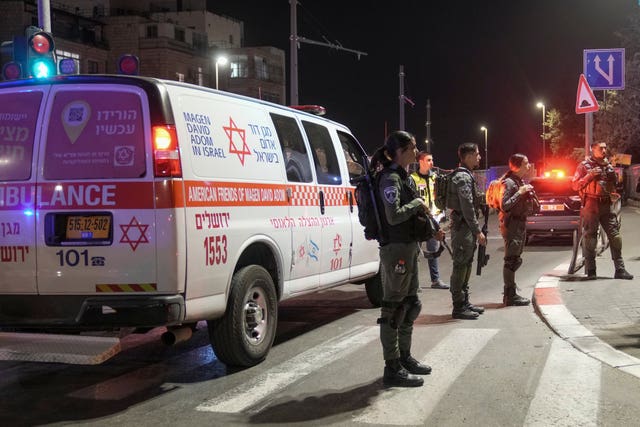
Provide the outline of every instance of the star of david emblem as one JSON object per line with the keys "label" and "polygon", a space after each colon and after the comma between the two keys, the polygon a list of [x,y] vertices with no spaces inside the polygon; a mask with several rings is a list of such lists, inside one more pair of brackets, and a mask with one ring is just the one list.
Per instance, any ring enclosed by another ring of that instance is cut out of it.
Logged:
{"label": "star of david emblem", "polygon": [[[120,225],[123,235],[121,239],[120,238],[120,243],[128,243],[131,247],[134,252],[141,243],[150,243],[146,235],[146,232],[149,226],[148,224],[140,224],[136,218],[133,216],[129,223],[130,224]],[[137,235],[135,238],[129,234],[132,229],[137,229]]]}
{"label": "star of david emblem", "polygon": [[333,240],[333,250],[336,255],[337,256],[342,247],[341,236],[338,234],[337,233],[335,237]]}
{"label": "star of david emblem", "polygon": [[[224,130],[229,139],[229,152],[237,155],[242,165],[244,166],[245,158],[246,155],[251,155],[251,151],[246,143],[246,133],[245,129],[239,129],[231,117],[229,119],[230,122],[228,127],[223,127]],[[239,150],[236,145],[233,138],[234,133],[237,133],[242,142],[242,150]]]}

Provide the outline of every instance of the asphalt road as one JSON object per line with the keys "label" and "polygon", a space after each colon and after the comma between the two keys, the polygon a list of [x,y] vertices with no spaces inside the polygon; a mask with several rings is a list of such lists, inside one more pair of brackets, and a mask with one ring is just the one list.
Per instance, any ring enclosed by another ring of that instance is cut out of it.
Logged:
{"label": "asphalt road", "polygon": [[[635,425],[640,417],[640,381],[579,352],[557,336],[541,320],[532,307],[502,307],[502,250],[493,216],[489,237],[489,251],[491,258],[481,277],[471,277],[472,301],[488,309],[478,320],[451,320],[450,292],[425,288],[421,294],[424,306],[414,328],[413,356],[433,366],[433,373],[425,378],[425,386],[415,389],[383,389],[381,379],[383,364],[376,323],[380,310],[371,308],[361,286],[350,285],[286,301],[281,305],[277,340],[266,361],[252,369],[232,370],[218,362],[208,343],[205,324],[201,324],[191,340],[169,348],[159,342],[160,329],[123,339],[124,351],[100,366],[83,366],[0,361],[0,425],[172,426],[265,425],[343,426],[348,425],[514,425]],[[523,295],[530,296],[538,277],[569,258],[569,240],[543,238],[526,247],[525,262],[516,275]],[[440,260],[443,280],[448,281],[452,261],[446,253]],[[426,260],[422,260],[421,276],[427,284]],[[634,243],[627,238],[626,249],[631,250]]]}

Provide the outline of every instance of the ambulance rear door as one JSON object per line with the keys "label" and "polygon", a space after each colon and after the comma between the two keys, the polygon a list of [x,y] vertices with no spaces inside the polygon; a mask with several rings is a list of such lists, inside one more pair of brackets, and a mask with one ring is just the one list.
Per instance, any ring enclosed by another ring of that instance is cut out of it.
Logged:
{"label": "ambulance rear door", "polygon": [[35,163],[35,147],[38,140],[38,123],[49,86],[0,89],[0,294],[33,294],[37,293],[36,272],[35,197],[36,168]]}
{"label": "ambulance rear door", "polygon": [[54,84],[47,101],[39,157],[36,216],[38,259],[38,290],[40,294],[109,295],[135,294],[139,295],[170,291],[168,283],[160,284],[157,275],[154,182],[150,151],[150,128],[147,96],[140,87],[121,84]]}

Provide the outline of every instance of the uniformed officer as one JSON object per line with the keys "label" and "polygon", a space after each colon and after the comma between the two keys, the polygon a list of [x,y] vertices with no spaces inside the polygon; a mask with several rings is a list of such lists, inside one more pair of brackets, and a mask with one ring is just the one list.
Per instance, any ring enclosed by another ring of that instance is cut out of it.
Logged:
{"label": "uniformed officer", "polygon": [[612,205],[621,197],[616,192],[617,174],[606,157],[606,144],[602,142],[596,142],[591,145],[591,156],[579,164],[573,177],[572,184],[574,190],[579,191],[583,201],[581,213],[583,228],[583,252],[585,260],[585,270],[589,281],[597,278],[596,271],[595,254],[597,243],[597,230],[601,224],[609,240],[611,255],[615,269],[614,278],[619,279],[631,280],[634,276],[626,271],[622,255],[622,241],[619,230],[620,226],[616,215],[612,210]]}
{"label": "uniformed officer", "polygon": [[383,168],[376,177],[377,199],[381,206],[381,221],[385,238],[380,247],[381,273],[383,297],[380,322],[380,336],[385,362],[383,381],[385,386],[423,386],[423,379],[418,376],[431,373],[431,367],[421,363],[411,356],[411,343],[414,320],[418,317],[421,307],[421,303],[417,296],[419,286],[418,277],[418,261],[419,247],[417,242],[424,239],[417,230],[417,224],[425,224],[417,220],[420,216],[424,217],[427,207],[424,201],[416,192],[413,181],[406,170],[409,164],[416,161],[416,142],[412,135],[403,131],[396,131],[389,135],[384,145],[377,150],[372,157],[371,166],[374,171]]}
{"label": "uniformed officer", "polygon": [[523,251],[526,237],[525,226],[527,216],[539,211],[539,202],[532,185],[524,183],[523,179],[531,174],[531,166],[527,157],[522,154],[518,153],[511,156],[509,160],[509,170],[501,179],[503,186],[499,215],[500,231],[504,241],[505,252],[503,270],[504,291],[503,302],[505,306],[524,306],[530,304],[530,300],[517,294],[517,287],[515,281],[515,273],[522,263],[521,255]]}
{"label": "uniformed officer", "polygon": [[461,164],[453,173],[447,197],[447,207],[451,209],[452,233],[451,244],[453,255],[453,267],[450,280],[450,289],[453,304],[452,317],[458,319],[475,319],[484,312],[484,307],[472,305],[469,300],[469,283],[476,244],[486,245],[486,236],[482,233],[478,219],[478,211],[481,201],[485,199],[478,188],[474,177],[471,171],[479,166],[481,157],[477,145],[473,143],[463,143],[458,148],[458,156]]}

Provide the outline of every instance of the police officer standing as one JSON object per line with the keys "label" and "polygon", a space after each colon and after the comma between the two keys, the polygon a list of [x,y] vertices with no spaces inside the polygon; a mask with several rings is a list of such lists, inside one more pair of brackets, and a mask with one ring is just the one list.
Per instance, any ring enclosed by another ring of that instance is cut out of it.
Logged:
{"label": "police officer standing", "polygon": [[373,154],[371,164],[373,171],[383,168],[376,177],[377,198],[381,211],[382,234],[385,238],[380,243],[381,276],[383,291],[380,325],[380,336],[385,364],[383,382],[385,386],[417,387],[423,385],[423,379],[416,375],[425,375],[431,373],[431,367],[421,363],[410,355],[413,325],[421,310],[421,303],[417,296],[419,287],[418,276],[418,261],[419,247],[417,242],[425,239],[417,230],[417,225],[426,223],[417,221],[420,215],[424,217],[427,207],[424,201],[415,190],[415,186],[406,169],[410,163],[415,162],[417,152],[415,138],[407,132],[395,131],[389,135],[384,145]]}
{"label": "police officer standing", "polygon": [[530,300],[517,294],[517,287],[515,281],[515,273],[522,263],[521,255],[523,251],[526,237],[525,226],[527,216],[537,212],[540,206],[532,185],[524,183],[523,178],[530,174],[531,166],[526,155],[518,153],[511,156],[509,160],[509,170],[501,179],[503,186],[499,215],[500,231],[504,241],[505,252],[503,270],[504,291],[503,302],[505,306],[525,306],[530,304]]}
{"label": "police officer standing", "polygon": [[451,243],[453,255],[453,267],[450,280],[450,289],[453,304],[452,317],[458,319],[475,319],[484,312],[484,307],[472,305],[469,300],[469,283],[476,244],[486,245],[486,236],[482,233],[478,219],[478,210],[484,198],[478,188],[474,177],[471,171],[479,166],[481,158],[477,144],[472,143],[463,143],[458,148],[458,156],[461,164],[453,173],[447,196],[447,207],[451,209],[452,233]]}
{"label": "police officer standing", "polygon": [[621,197],[616,192],[617,174],[606,157],[606,144],[602,142],[591,143],[591,156],[579,164],[573,177],[572,184],[573,189],[580,192],[583,202],[581,213],[583,228],[583,250],[585,261],[585,270],[589,281],[597,278],[596,271],[595,254],[597,243],[597,231],[601,224],[609,240],[611,255],[615,269],[614,278],[619,279],[631,280],[634,276],[626,271],[622,255],[622,240],[619,232],[620,226],[616,215],[612,210],[612,205]]}

